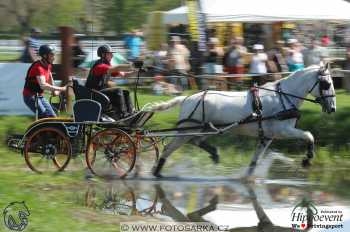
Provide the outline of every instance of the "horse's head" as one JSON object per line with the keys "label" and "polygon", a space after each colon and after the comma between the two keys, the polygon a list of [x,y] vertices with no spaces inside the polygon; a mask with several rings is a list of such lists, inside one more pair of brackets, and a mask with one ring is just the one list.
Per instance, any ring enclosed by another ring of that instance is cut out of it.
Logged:
{"label": "horse's head", "polygon": [[322,107],[323,112],[331,113],[336,111],[336,95],[331,74],[330,66],[331,65],[327,64],[325,65],[320,67],[319,71],[317,72],[317,76],[315,82],[313,86],[310,90],[310,94],[317,98],[316,99],[316,100]]}

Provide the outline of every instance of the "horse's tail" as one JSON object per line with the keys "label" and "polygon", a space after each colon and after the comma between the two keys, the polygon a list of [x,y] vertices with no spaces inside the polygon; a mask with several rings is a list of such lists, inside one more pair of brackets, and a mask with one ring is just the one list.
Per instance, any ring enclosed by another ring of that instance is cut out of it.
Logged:
{"label": "horse's tail", "polygon": [[151,105],[146,107],[146,111],[154,112],[159,111],[163,111],[173,107],[183,102],[186,97],[187,96],[179,96],[165,102],[155,103],[154,103]]}

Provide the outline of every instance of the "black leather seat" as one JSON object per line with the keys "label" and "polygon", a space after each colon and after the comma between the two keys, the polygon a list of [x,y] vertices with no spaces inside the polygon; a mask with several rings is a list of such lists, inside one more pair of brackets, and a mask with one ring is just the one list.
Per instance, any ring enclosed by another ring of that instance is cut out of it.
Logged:
{"label": "black leather seat", "polygon": [[89,99],[80,99],[82,100],[77,100],[73,106],[73,111],[74,121],[77,122],[98,122],[100,121],[102,108],[100,103],[96,101]]}
{"label": "black leather seat", "polygon": [[111,103],[109,98],[104,94],[98,91],[87,88],[79,83],[78,80],[73,80],[73,89],[75,96],[75,100],[89,99],[94,100],[101,104],[103,114],[104,113],[108,113],[111,109]]}

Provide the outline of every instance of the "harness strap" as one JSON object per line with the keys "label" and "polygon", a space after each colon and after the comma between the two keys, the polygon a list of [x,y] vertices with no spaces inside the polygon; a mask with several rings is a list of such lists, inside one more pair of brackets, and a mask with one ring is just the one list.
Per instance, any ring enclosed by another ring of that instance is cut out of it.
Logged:
{"label": "harness strap", "polygon": [[284,110],[286,110],[286,107],[283,100],[283,95],[281,94],[282,92],[281,87],[279,82],[277,85],[277,92],[281,103]]}
{"label": "harness strap", "polygon": [[[187,119],[191,119],[193,115],[199,106],[201,102],[202,104],[202,123],[205,123],[205,104],[204,99],[208,91],[209,90],[204,90],[200,100],[197,103],[193,110],[190,114]],[[181,121],[183,121],[182,119]]]}
{"label": "harness strap", "polygon": [[250,91],[251,91],[253,98],[252,107],[257,119],[259,128],[258,129],[258,135],[260,139],[261,143],[264,143],[264,137],[265,139],[264,132],[262,126],[263,117],[262,116],[262,104],[259,96],[259,92],[257,87],[255,86],[253,87],[252,87]]}
{"label": "harness strap", "polygon": [[186,119],[179,120],[176,124],[177,126],[183,123],[188,122],[192,122],[200,124],[202,124],[202,122],[198,120],[190,118],[186,118]]}
{"label": "harness strap", "polygon": [[295,105],[287,95],[283,95],[283,93],[280,83],[277,84],[278,92],[276,93],[278,93],[283,107],[285,111],[286,109],[287,111],[287,108],[284,103],[283,98],[285,98],[290,105],[291,105],[293,109],[297,109],[296,105]]}
{"label": "harness strap", "polygon": [[309,93],[311,93],[316,86],[319,82],[320,81],[316,81],[312,87],[308,92]]}
{"label": "harness strap", "polygon": [[[302,97],[294,95],[294,94],[287,93],[280,91],[279,93],[281,94],[286,96],[290,96],[295,98],[300,99],[314,103],[318,104],[320,102],[317,100],[315,100]],[[276,90],[266,88],[262,87],[258,86],[260,87],[256,87],[256,88],[266,90],[266,91],[277,92],[278,94],[278,91]],[[327,97],[333,97],[330,95],[328,96],[324,96]]]}

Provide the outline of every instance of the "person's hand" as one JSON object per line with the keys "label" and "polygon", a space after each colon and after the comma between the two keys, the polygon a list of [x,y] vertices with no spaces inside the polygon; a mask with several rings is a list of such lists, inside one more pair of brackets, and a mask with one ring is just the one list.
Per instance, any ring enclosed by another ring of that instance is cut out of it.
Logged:
{"label": "person's hand", "polygon": [[52,92],[53,97],[54,96],[58,96],[60,93],[60,91],[56,90]]}
{"label": "person's hand", "polygon": [[58,91],[66,91],[67,89],[67,85],[59,88],[61,89]]}

